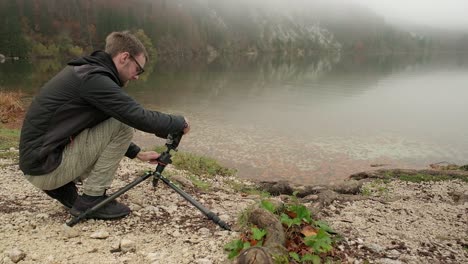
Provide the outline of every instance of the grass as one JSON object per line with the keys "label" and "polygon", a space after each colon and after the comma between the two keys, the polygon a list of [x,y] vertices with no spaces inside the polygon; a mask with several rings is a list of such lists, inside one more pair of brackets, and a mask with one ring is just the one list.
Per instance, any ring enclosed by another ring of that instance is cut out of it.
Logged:
{"label": "grass", "polygon": [[210,189],[211,188],[211,184],[204,181],[200,179],[196,176],[189,176],[189,178],[196,188],[206,191]]}
{"label": "grass", "polygon": [[[237,170],[228,168],[222,166],[214,159],[207,157],[185,152],[178,151],[178,152],[173,153],[172,159],[172,163],[175,168],[181,170],[186,170],[189,174],[188,179],[192,182],[195,187],[201,190],[207,191],[213,186],[208,182],[203,180],[212,178],[216,176],[231,176],[235,174]],[[155,152],[161,153],[167,150],[165,146],[159,146],[155,148]]]}
{"label": "grass", "polygon": [[12,147],[18,148],[20,134],[20,130],[3,128],[0,124],[0,150],[7,150],[11,148]]}
{"label": "grass", "polygon": [[403,174],[398,176],[398,179],[405,181],[417,183],[433,181],[445,181],[450,180],[459,179],[465,182],[468,182],[468,177],[463,175],[431,175],[425,174],[407,175]]}
{"label": "grass", "polygon": [[[236,169],[227,168],[222,166],[214,159],[207,157],[185,152],[178,151],[174,154],[172,158],[174,167],[178,169],[185,170],[192,174],[201,178],[206,177],[211,178],[217,175],[222,176],[232,176],[236,173]],[[155,151],[160,153],[166,150],[165,146],[162,146],[155,148]]]}
{"label": "grass", "polygon": [[[21,102],[22,92],[12,92],[0,91],[0,150],[9,150],[11,147],[18,148],[20,132],[18,129],[12,129],[6,128],[3,124],[18,120],[18,114],[24,111],[22,101]],[[12,153],[4,152],[0,152],[0,158],[13,158]],[[17,155],[16,152],[13,156]]]}
{"label": "grass", "polygon": [[226,180],[225,182],[234,190],[237,192],[239,192],[244,193],[250,195],[258,195],[263,198],[266,198],[271,197],[271,194],[265,191],[264,191],[252,186],[249,186],[240,182],[233,180]]}
{"label": "grass", "polygon": [[24,111],[23,106],[21,99],[23,93],[19,92],[12,92],[0,91],[0,122],[2,123],[6,123],[10,121],[15,120],[17,117],[18,112]]}
{"label": "grass", "polygon": [[365,196],[383,196],[388,194],[389,190],[386,184],[390,181],[386,179],[382,180],[383,179],[377,179],[369,183],[361,188],[361,194]]}
{"label": "grass", "polygon": [[[429,182],[454,180],[458,179],[468,183],[468,176],[454,173],[452,174],[445,174],[443,171],[439,174],[434,175],[421,172],[414,174],[403,173],[391,171],[384,171],[382,174],[384,183],[390,181],[388,180],[397,179],[404,181],[418,183],[425,182]],[[467,164],[458,168],[459,171],[466,171],[468,166]]]}

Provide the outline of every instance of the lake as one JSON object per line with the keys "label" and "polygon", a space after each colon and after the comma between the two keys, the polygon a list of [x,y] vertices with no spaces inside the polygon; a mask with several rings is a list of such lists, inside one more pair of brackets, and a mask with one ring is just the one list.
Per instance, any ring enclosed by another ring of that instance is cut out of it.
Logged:
{"label": "lake", "polygon": [[[369,55],[334,55],[296,60],[272,58],[230,58],[218,59],[210,63],[196,63],[179,65],[158,63],[153,73],[125,89],[142,104],[151,109],[187,116],[191,122],[192,132],[183,139],[179,149],[215,158],[225,165],[237,169],[240,177],[259,180],[289,180],[296,183],[313,184],[341,181],[354,172],[382,168],[423,168],[432,163],[443,162],[455,163],[460,165],[468,163],[468,123],[465,118],[468,113],[468,55],[452,53],[411,55],[403,54],[389,56]],[[0,65],[0,84],[3,89],[19,90],[33,96],[40,85],[61,68],[59,63],[40,65],[8,62]],[[135,136],[135,142],[147,148],[164,142],[151,135],[139,132]]]}

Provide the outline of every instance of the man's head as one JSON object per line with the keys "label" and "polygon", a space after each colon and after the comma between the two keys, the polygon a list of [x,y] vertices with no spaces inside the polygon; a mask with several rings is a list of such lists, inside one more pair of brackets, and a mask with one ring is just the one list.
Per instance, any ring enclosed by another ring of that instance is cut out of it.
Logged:
{"label": "man's head", "polygon": [[126,84],[133,79],[138,79],[138,75],[144,72],[143,68],[148,59],[148,54],[144,46],[139,39],[126,30],[122,32],[113,32],[107,36],[106,41],[105,52],[110,54],[119,73],[119,77],[122,83]]}

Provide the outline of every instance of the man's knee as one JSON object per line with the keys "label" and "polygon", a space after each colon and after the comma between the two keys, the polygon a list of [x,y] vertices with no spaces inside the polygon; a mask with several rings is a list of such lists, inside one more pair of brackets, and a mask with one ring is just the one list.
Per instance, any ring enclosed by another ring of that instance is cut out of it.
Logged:
{"label": "man's knee", "polygon": [[134,128],[131,127],[123,123],[121,123],[121,126],[120,133],[122,133],[124,137],[130,141],[132,140],[134,133]]}
{"label": "man's knee", "polygon": [[114,133],[117,132],[116,135],[122,139],[131,141],[133,137],[134,131],[135,130],[131,127],[113,118],[110,118],[108,121],[111,126],[115,128]]}

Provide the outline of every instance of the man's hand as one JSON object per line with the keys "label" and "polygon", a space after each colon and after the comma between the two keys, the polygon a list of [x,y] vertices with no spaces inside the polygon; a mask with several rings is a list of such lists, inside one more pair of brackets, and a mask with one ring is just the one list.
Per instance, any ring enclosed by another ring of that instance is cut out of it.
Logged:
{"label": "man's hand", "polygon": [[157,164],[156,158],[157,159],[160,155],[160,154],[154,151],[140,151],[137,155],[136,157],[140,160],[143,161],[148,162],[151,164]]}

